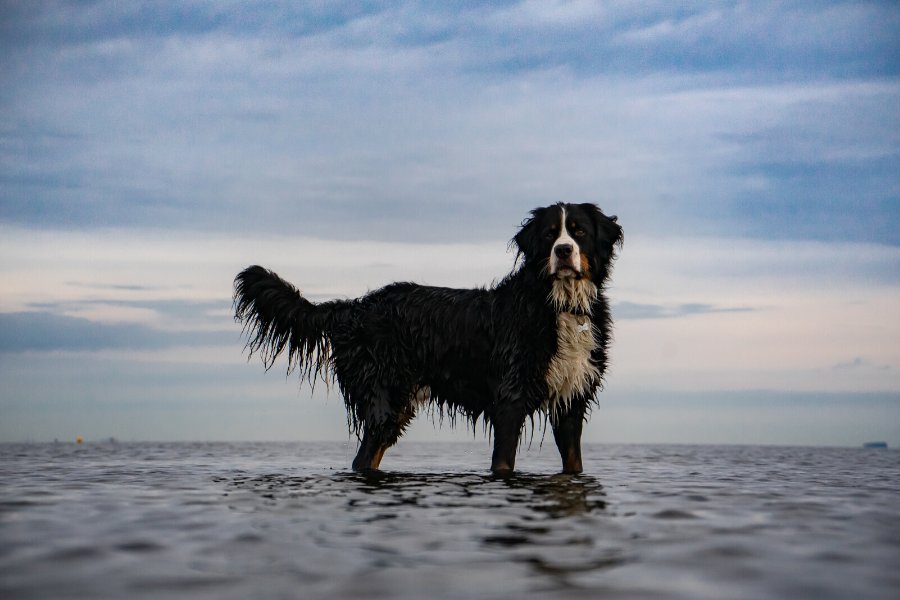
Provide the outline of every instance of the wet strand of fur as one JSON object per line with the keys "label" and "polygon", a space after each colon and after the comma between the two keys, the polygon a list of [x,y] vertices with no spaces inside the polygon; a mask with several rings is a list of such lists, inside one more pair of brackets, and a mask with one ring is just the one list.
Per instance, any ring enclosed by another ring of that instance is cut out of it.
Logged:
{"label": "wet strand of fur", "polygon": [[557,312],[574,311],[582,311],[588,315],[592,314],[594,304],[599,294],[599,288],[592,281],[585,279],[567,278],[563,279],[554,279],[548,298],[549,302]]}
{"label": "wet strand of fur", "polygon": [[333,375],[330,365],[330,341],[321,328],[313,325],[313,321],[316,317],[316,306],[304,298],[294,286],[262,267],[254,266],[244,270],[234,280],[234,300],[235,320],[243,324],[243,334],[247,336],[248,358],[258,352],[267,371],[273,366],[277,358],[287,348],[288,374],[298,369],[301,378],[309,381],[312,386],[316,377],[321,377],[327,383]]}

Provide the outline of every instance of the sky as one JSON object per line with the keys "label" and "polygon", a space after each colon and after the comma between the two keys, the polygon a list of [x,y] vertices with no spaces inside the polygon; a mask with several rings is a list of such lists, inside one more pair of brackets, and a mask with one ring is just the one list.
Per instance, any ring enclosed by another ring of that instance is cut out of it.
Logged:
{"label": "sky", "polygon": [[[541,2],[2,2],[0,14],[0,441],[103,440],[349,440],[339,391],[302,385],[281,360],[269,373],[255,357],[248,362],[231,308],[232,277],[256,262],[275,270],[314,300],[357,296],[396,280],[460,287],[492,285],[514,267],[508,243],[531,208],[561,201],[596,203],[622,223],[626,238],[608,290],[616,325],[605,388],[584,434],[586,442],[857,445],[877,439],[900,445],[900,5],[896,2]],[[406,438],[489,443],[482,430],[453,429],[421,414]]]}

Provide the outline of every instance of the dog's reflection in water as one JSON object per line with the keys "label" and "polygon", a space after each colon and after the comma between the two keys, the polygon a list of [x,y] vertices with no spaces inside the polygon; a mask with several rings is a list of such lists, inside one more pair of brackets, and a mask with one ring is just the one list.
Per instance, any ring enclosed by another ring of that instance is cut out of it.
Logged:
{"label": "dog's reflection in water", "polygon": [[545,518],[559,518],[601,511],[606,508],[605,493],[600,482],[594,477],[582,475],[541,475],[519,474],[501,477],[492,475],[451,473],[447,474],[398,473],[372,470],[356,473],[343,473],[332,476],[293,477],[275,474],[249,478],[238,478],[230,481],[230,487],[250,492],[271,501],[313,497],[342,501],[348,510],[365,510],[372,507],[406,506],[485,509],[500,509],[507,507],[531,511]]}
{"label": "dog's reflection in water", "polygon": [[[468,516],[478,522],[477,512],[482,511],[490,516],[483,531],[473,531],[483,544],[510,548],[540,545],[556,532],[553,521],[604,511],[607,506],[603,486],[594,477],[579,475],[530,475],[498,476],[423,475],[370,471],[350,476],[363,485],[358,488],[365,493],[349,503],[351,510],[369,508],[373,504],[400,512],[417,505],[448,510],[469,511]],[[559,532],[574,541],[573,535],[584,541],[574,527],[563,527],[569,533]],[[393,518],[392,514],[383,512],[376,518]]]}

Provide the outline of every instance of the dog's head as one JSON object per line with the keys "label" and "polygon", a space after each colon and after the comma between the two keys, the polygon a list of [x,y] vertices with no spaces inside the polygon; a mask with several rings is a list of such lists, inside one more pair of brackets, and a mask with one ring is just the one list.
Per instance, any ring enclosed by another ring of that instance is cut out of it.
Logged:
{"label": "dog's head", "polygon": [[615,216],[608,217],[594,204],[573,204],[559,203],[554,205],[533,210],[513,240],[526,263],[535,265],[545,277],[555,280],[587,280],[599,285],[606,279],[616,246],[622,244],[623,232]]}

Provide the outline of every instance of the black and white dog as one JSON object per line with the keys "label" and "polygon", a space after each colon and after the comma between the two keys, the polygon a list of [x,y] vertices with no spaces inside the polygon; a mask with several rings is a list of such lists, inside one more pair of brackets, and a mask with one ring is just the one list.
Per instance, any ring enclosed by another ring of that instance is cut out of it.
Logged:
{"label": "black and white dog", "polygon": [[454,289],[397,282],[353,300],[337,300],[314,304],[274,273],[259,266],[248,267],[234,281],[235,319],[244,324],[249,353],[260,352],[267,369],[285,349],[290,369],[299,368],[302,377],[336,379],[348,410],[348,422],[362,442],[352,465],[354,470],[377,469],[385,451],[395,443],[420,408],[430,404],[451,417],[463,415],[474,424],[480,416],[493,429],[494,445],[491,469],[496,473],[512,472],[520,436],[526,421],[542,411],[549,419],[566,474],[582,472],[580,441],[584,421],[604,376],[611,326],[608,302],[603,293],[616,248],[624,236],[615,216],[608,217],[594,204],[559,204],[533,210],[513,239],[519,254],[518,267],[492,289]]}

